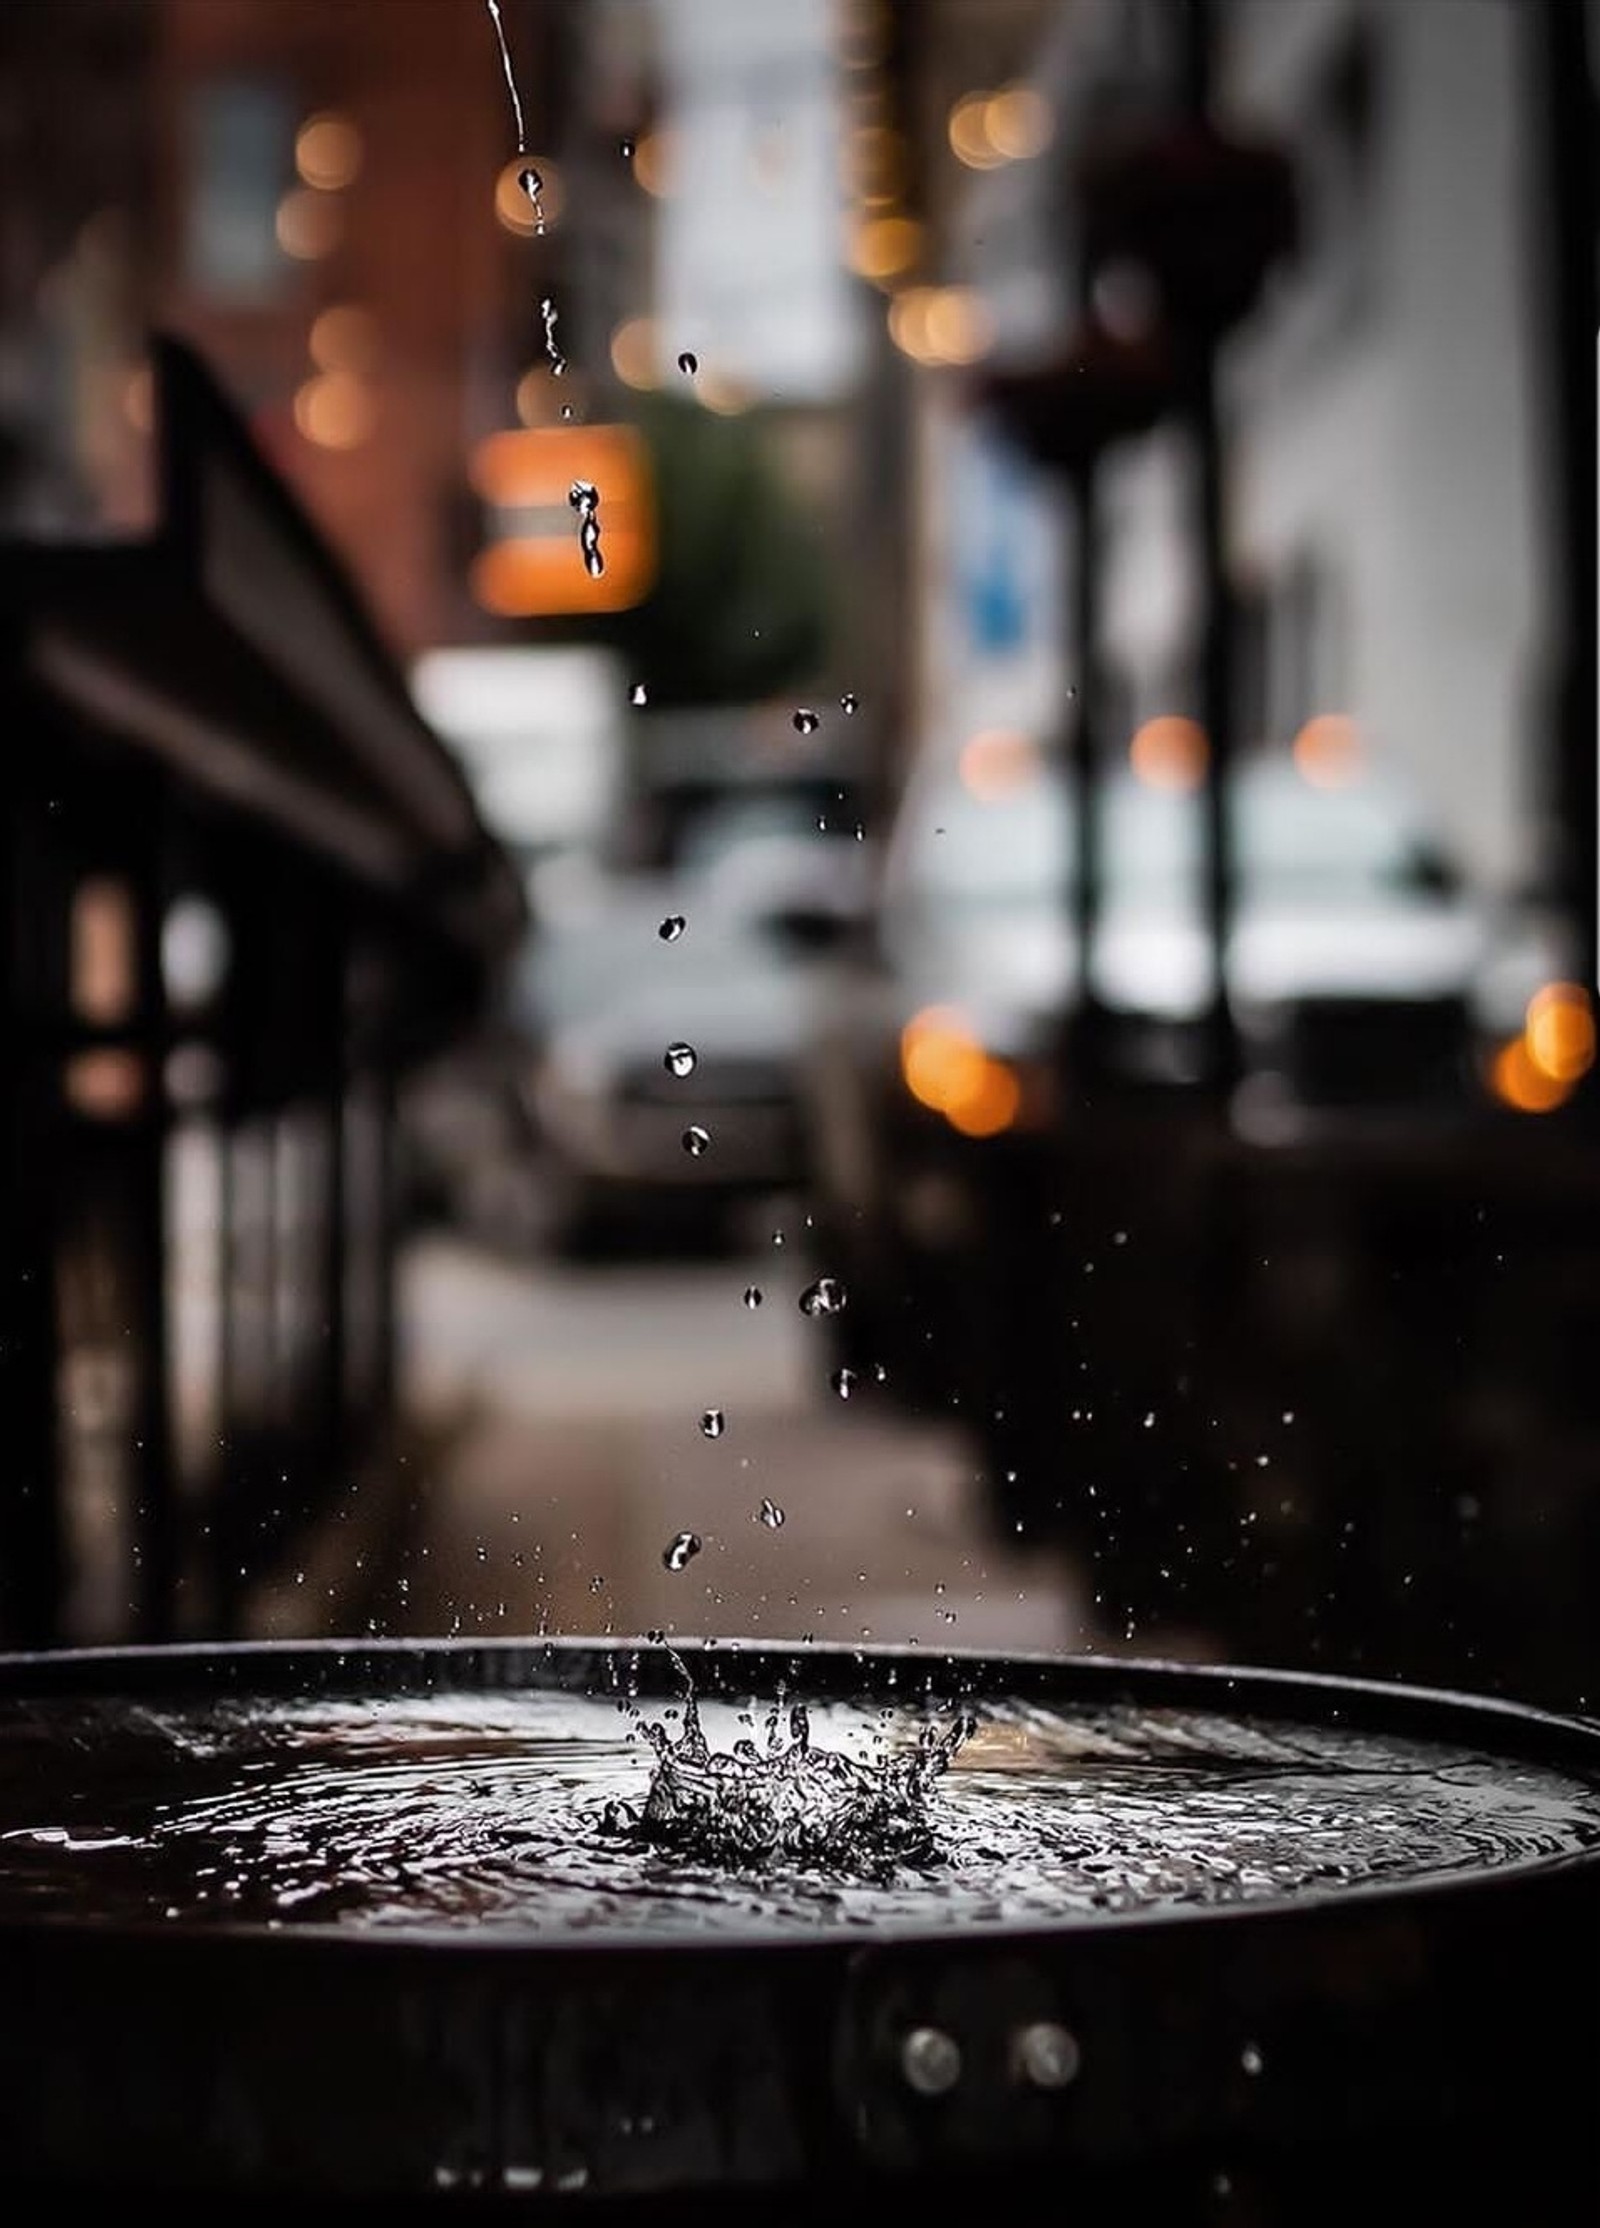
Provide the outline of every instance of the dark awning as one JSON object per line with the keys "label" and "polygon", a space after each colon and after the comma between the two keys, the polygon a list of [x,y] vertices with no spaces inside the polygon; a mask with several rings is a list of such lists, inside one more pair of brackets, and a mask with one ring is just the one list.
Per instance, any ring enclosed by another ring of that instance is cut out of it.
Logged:
{"label": "dark awning", "polygon": [[509,953],[526,921],[516,866],[484,825],[460,765],[422,717],[348,576],[196,355],[166,338],[156,348],[161,504],[156,530],[135,541],[98,545],[13,545],[4,558],[20,674],[97,732],[164,761],[180,783],[278,831],[290,845],[318,855],[343,876],[426,920],[439,933],[492,965]]}

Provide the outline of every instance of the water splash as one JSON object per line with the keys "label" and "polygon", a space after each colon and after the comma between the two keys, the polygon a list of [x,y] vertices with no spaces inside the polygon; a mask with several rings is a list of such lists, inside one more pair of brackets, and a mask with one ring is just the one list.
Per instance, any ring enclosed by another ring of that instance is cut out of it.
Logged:
{"label": "water splash", "polygon": [[675,1740],[663,1724],[644,1722],[641,1728],[657,1759],[642,1813],[625,1831],[646,1844],[731,1871],[762,1873],[776,1867],[795,1867],[843,1878],[889,1881],[905,1868],[928,1868],[948,1861],[933,1810],[933,1791],[957,1751],[977,1730],[976,1716],[963,1708],[945,1725],[924,1721],[911,1745],[868,1762],[812,1743],[807,1708],[777,1692],[766,1715],[764,1748],[751,1738],[738,1738],[730,1752],[712,1750],[703,1730],[689,1670],[670,1647],[667,1652],[685,1686],[681,1730]]}
{"label": "water splash", "polygon": [[558,313],[551,297],[543,296],[540,303],[546,353],[550,364],[552,376],[558,378],[565,376],[568,365],[556,339]]}
{"label": "water splash", "polygon": [[584,567],[592,579],[604,573],[604,559],[600,549],[599,492],[592,482],[575,479],[569,490],[569,505],[578,515]]}

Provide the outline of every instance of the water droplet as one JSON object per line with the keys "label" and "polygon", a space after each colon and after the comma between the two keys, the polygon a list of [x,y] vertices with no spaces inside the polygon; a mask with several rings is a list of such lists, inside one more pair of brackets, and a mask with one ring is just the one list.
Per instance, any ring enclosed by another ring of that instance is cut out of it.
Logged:
{"label": "water droplet", "polygon": [[858,1381],[858,1372],[848,1367],[840,1367],[833,1372],[830,1381],[834,1390],[841,1399],[849,1399]]}
{"label": "water droplet", "polygon": [[852,691],[846,691],[841,695],[839,700],[841,711],[847,716],[853,716],[859,707],[859,697]]}
{"label": "water droplet", "polygon": [[771,1241],[774,1247],[782,1247],[786,1242],[784,1232],[780,1229],[776,1229],[772,1232]]}
{"label": "water droplet", "polygon": [[697,1055],[693,1047],[686,1042],[679,1040],[668,1045],[663,1057],[663,1063],[670,1074],[683,1079],[693,1073],[697,1062]]}
{"label": "water droplet", "polygon": [[816,732],[820,724],[816,711],[803,707],[796,710],[792,717],[792,725],[797,733],[808,736]]}
{"label": "water droplet", "polygon": [[564,377],[567,368],[566,360],[556,340],[557,311],[551,296],[541,298],[540,307],[544,333],[545,348],[553,377]]}
{"label": "water droplet", "polygon": [[692,1124],[683,1133],[681,1141],[684,1151],[692,1157],[700,1157],[707,1151],[711,1142],[710,1134],[702,1125]]}
{"label": "water droplet", "polygon": [[763,1301],[763,1293],[758,1286],[751,1284],[744,1289],[743,1302],[747,1309],[753,1310],[760,1307]]}
{"label": "water droplet", "polygon": [[799,1296],[798,1305],[802,1313],[811,1317],[839,1312],[847,1302],[844,1286],[834,1278],[825,1276],[809,1284]]}
{"label": "water droplet", "polygon": [[783,1508],[769,1498],[763,1497],[758,1512],[758,1520],[769,1529],[779,1529],[786,1521],[786,1513]]}
{"label": "water droplet", "polygon": [[726,1428],[726,1413],[718,1407],[708,1407],[701,1415],[699,1427],[703,1435],[712,1440],[722,1436]]}
{"label": "water droplet", "polygon": [[686,376],[693,377],[699,368],[697,356],[691,351],[686,350],[680,353],[677,358],[677,365],[680,372]]}
{"label": "water droplet", "polygon": [[536,233],[542,235],[546,229],[542,202],[543,180],[537,168],[531,164],[525,164],[519,172],[517,182],[527,199],[533,212]]}
{"label": "water droplet", "polygon": [[1258,2046],[1253,2043],[1247,2043],[1241,2052],[1240,2062],[1244,2071],[1251,2076],[1257,2076],[1262,2072],[1264,2063],[1263,2056]]}
{"label": "water droplet", "polygon": [[569,505],[578,514],[583,561],[590,577],[597,578],[604,573],[604,560],[600,549],[599,492],[592,482],[575,479],[569,490]]}
{"label": "water droplet", "polygon": [[658,926],[658,935],[663,942],[676,942],[683,934],[687,924],[684,916],[675,913],[664,918]]}
{"label": "water droplet", "polygon": [[636,708],[644,707],[648,701],[647,689],[643,683],[634,683],[630,690],[629,700],[631,705]]}
{"label": "water droplet", "polygon": [[682,1531],[675,1535],[664,1550],[662,1560],[665,1568],[673,1572],[681,1572],[702,1549],[702,1541],[699,1535],[691,1531]]}
{"label": "water droplet", "polygon": [[619,152],[624,160],[631,160],[635,151],[635,141],[630,137],[624,137],[619,142]]}

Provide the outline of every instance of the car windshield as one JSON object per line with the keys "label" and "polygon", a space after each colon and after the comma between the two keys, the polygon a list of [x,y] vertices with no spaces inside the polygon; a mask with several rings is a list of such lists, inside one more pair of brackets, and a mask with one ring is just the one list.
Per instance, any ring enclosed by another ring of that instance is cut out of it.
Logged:
{"label": "car windshield", "polygon": [[[1402,803],[1377,783],[1319,790],[1290,768],[1261,759],[1242,770],[1233,790],[1233,830],[1240,888],[1255,899],[1373,894],[1448,880],[1448,873]],[[1072,888],[1075,807],[1064,779],[1047,774],[1008,794],[982,801],[952,778],[931,784],[909,807],[892,848],[886,883],[887,902],[1026,906],[1057,899]],[[1204,839],[1200,796],[1146,786],[1118,777],[1103,794],[1102,854],[1106,900],[1182,904],[1195,901],[1202,886]]]}

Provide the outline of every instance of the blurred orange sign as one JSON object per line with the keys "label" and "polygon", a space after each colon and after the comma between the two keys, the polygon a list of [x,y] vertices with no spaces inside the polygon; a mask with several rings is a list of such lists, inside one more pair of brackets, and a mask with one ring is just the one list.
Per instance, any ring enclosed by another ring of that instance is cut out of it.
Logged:
{"label": "blurred orange sign", "polygon": [[[471,566],[471,592],[484,609],[501,616],[548,616],[611,612],[635,606],[648,593],[657,572],[657,541],[652,482],[646,446],[635,429],[625,424],[499,432],[482,441],[473,455],[470,477],[488,512],[488,539]],[[585,562],[579,516],[569,500],[574,484],[590,483],[598,493],[599,553],[604,569],[592,575]]]}

